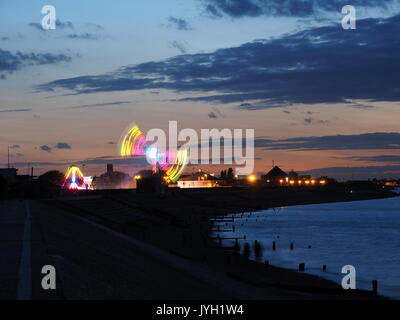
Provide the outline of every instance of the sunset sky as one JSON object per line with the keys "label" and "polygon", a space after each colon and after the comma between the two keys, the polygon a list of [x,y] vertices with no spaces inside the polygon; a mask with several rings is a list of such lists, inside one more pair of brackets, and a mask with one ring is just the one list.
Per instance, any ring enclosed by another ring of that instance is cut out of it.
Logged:
{"label": "sunset sky", "polygon": [[[86,173],[94,175],[104,172],[106,163],[113,162],[119,170],[132,174],[140,168],[141,164],[118,159],[118,141],[125,127],[134,120],[144,132],[152,128],[168,129],[168,120],[177,120],[179,128],[255,129],[256,161],[255,173],[268,172],[273,161],[284,169],[309,172],[315,176],[330,175],[340,179],[378,177],[400,177],[400,0],[393,0],[300,0],[287,1],[269,0],[117,0],[0,0],[0,166],[7,166],[7,145],[11,147],[12,163],[25,175],[29,164],[35,167],[36,175],[51,169],[65,170],[71,163],[85,164]],[[57,8],[57,30],[41,29],[42,7],[49,4]],[[352,4],[357,10],[357,30],[342,29],[342,6]],[[206,169],[219,173],[220,166]]]}

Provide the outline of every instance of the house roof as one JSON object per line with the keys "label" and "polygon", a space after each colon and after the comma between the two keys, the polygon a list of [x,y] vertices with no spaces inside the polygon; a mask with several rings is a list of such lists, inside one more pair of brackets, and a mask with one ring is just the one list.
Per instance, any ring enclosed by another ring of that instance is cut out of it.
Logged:
{"label": "house roof", "polygon": [[266,174],[266,178],[273,178],[285,176],[286,178],[287,174],[284,171],[277,166],[276,166]]}

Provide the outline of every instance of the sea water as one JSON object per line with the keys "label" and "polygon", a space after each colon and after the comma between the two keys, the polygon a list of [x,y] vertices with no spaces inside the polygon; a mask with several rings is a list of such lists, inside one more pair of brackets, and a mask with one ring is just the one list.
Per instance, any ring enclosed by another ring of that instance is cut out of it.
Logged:
{"label": "sea water", "polygon": [[[349,202],[293,206],[235,215],[235,232],[225,232],[215,233],[222,237],[247,237],[239,242],[242,248],[246,242],[250,244],[252,253],[250,258],[254,259],[254,241],[257,240],[262,243],[263,251],[262,261],[267,260],[273,265],[297,270],[299,263],[305,263],[307,273],[320,276],[340,283],[345,275],[341,273],[343,265],[353,265],[356,270],[356,284],[359,289],[372,290],[371,280],[378,280],[378,290],[380,294],[396,299],[400,299],[400,197],[383,199]],[[227,230],[233,227],[231,223],[218,223],[221,229]],[[272,250],[272,241],[276,241],[276,251]],[[327,272],[322,271],[322,265],[327,265]],[[290,250],[290,243],[294,243],[294,250]],[[222,244],[226,244],[229,240],[224,240]]]}

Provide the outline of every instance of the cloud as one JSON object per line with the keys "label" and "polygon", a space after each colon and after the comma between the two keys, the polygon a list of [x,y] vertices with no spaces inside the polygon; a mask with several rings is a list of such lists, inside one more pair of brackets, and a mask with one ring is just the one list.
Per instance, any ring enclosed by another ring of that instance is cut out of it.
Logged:
{"label": "cloud", "polygon": [[67,143],[63,142],[59,142],[53,147],[56,149],[71,149],[71,146]]}
{"label": "cloud", "polygon": [[[62,22],[62,21],[57,19],[56,22],[56,28],[59,29],[73,29],[74,27],[72,23],[73,22],[68,21]],[[28,24],[28,25],[36,30],[41,31],[49,31],[44,29],[43,28],[41,24],[42,23],[32,22]]]}
{"label": "cloud", "polygon": [[47,152],[51,152],[52,148],[46,145],[43,145],[39,147],[40,149],[41,150]]}
{"label": "cloud", "polygon": [[5,36],[0,36],[0,40],[3,41],[19,40],[24,39],[24,37],[21,33],[17,33],[17,34],[10,36],[9,35]]}
{"label": "cloud", "polygon": [[263,138],[257,138],[255,141],[255,147],[267,150],[280,150],[301,151],[324,150],[361,150],[384,149],[400,149],[400,133],[395,132],[391,133],[378,132],[376,133],[368,133],[353,135],[318,136],[289,138],[287,139],[274,140]]}
{"label": "cloud", "polygon": [[[250,103],[248,110],[285,106],[297,103],[311,104],[322,103],[348,103],[349,99],[369,101],[400,101],[400,89],[397,79],[400,72],[400,61],[397,56],[400,49],[400,38],[392,35],[400,33],[400,16],[384,19],[367,19],[358,21],[357,30],[345,31],[337,25],[315,28],[269,40],[258,40],[236,47],[221,49],[211,53],[202,53],[181,55],[160,61],[154,61],[136,65],[127,65],[109,73],[92,76],[88,75],[73,78],[61,79],[40,85],[37,89],[45,91],[60,88],[80,94],[103,92],[151,89],[166,89],[187,94],[200,93],[204,96],[186,96],[183,100],[229,103]],[[206,95],[212,91],[214,95]]]}
{"label": "cloud", "polygon": [[208,117],[211,119],[222,118],[226,118],[226,115],[222,112],[216,107],[213,107],[212,110],[214,110],[208,113]]}
{"label": "cloud", "polygon": [[282,16],[305,17],[316,15],[322,11],[339,12],[343,6],[350,4],[356,7],[387,8],[387,5],[393,3],[398,4],[398,0],[352,0],[349,4],[349,0],[262,0],[200,0],[206,13],[214,17],[220,18],[226,16],[233,18],[268,16]]}
{"label": "cloud", "polygon": [[23,53],[19,51],[15,53],[8,51],[0,49],[0,73],[2,72],[11,73],[20,69],[26,66],[30,66],[50,64],[56,64],[62,62],[68,62],[72,61],[72,57],[68,55],[64,54],[38,53]]}
{"label": "cloud", "polygon": [[65,36],[65,38],[77,40],[99,40],[100,38],[99,36],[92,33],[83,33],[81,34],[69,34]]}
{"label": "cloud", "polygon": [[171,16],[168,19],[169,25],[170,27],[174,27],[182,31],[188,31],[192,30],[192,28],[188,22],[184,19],[182,18],[178,18]]}
{"label": "cloud", "polygon": [[400,155],[378,155],[376,156],[359,156],[349,157],[345,158],[354,161],[373,162],[393,163],[399,163],[400,165]]}
{"label": "cloud", "polygon": [[101,24],[92,23],[88,23],[87,25],[86,23],[86,27],[90,29],[96,30],[97,31],[104,30],[103,26],[99,25]]}
{"label": "cloud", "polygon": [[[123,158],[112,156],[102,156],[100,157],[89,158],[83,160],[75,161],[74,164],[79,165],[102,165],[111,163],[115,165],[128,166],[134,168],[139,168],[150,167],[145,157],[135,157]],[[38,162],[28,162],[32,166],[38,167],[63,166],[70,166],[72,162],[68,161],[60,161],[56,162],[46,161],[40,161]],[[27,162],[14,162],[12,166],[21,167],[26,167]]]}
{"label": "cloud", "polygon": [[304,119],[304,125],[320,124],[325,125],[329,124],[329,120],[321,120],[315,119],[311,117],[309,117]]}
{"label": "cloud", "polygon": [[62,29],[73,29],[74,27],[72,23],[73,22],[68,21],[62,22],[62,21],[57,19],[56,22],[56,27]]}
{"label": "cloud", "polygon": [[378,107],[369,104],[365,104],[352,101],[347,101],[352,104],[350,106],[350,107],[355,108],[366,110],[370,110],[375,109]]}
{"label": "cloud", "polygon": [[20,149],[20,145],[16,144],[15,144],[11,146],[10,145],[10,149]]}
{"label": "cloud", "polygon": [[214,112],[210,112],[209,114],[208,112],[208,117],[211,119],[216,119],[217,117],[217,116]]}
{"label": "cloud", "polygon": [[[266,109],[281,108],[290,106],[293,104],[287,103],[277,103],[265,101],[257,101],[259,102],[252,103],[244,102],[246,103],[241,103],[237,108],[237,109],[250,111]],[[212,99],[216,98],[217,99],[219,98],[214,96]],[[223,98],[220,102],[224,102]],[[240,95],[237,97],[240,98]]]}
{"label": "cloud", "polygon": [[12,109],[0,110],[0,113],[7,113],[22,112],[28,112],[33,110],[31,109],[25,108],[21,109],[23,108],[19,109]]}
{"label": "cloud", "polygon": [[172,41],[174,42],[170,42],[171,47],[172,47],[178,50],[183,54],[186,54],[187,52],[185,45],[183,43],[176,41]]}
{"label": "cloud", "polygon": [[400,165],[389,165],[385,166],[370,166],[348,167],[333,167],[321,168],[303,171],[298,172],[301,174],[307,174],[316,177],[325,176],[334,177],[338,179],[344,179],[361,180],[375,178],[394,178],[398,179],[400,171]]}
{"label": "cloud", "polygon": [[110,102],[94,104],[79,105],[77,106],[68,107],[66,108],[75,109],[92,108],[102,107],[111,106],[117,106],[131,103],[131,101],[117,101],[113,102]]}

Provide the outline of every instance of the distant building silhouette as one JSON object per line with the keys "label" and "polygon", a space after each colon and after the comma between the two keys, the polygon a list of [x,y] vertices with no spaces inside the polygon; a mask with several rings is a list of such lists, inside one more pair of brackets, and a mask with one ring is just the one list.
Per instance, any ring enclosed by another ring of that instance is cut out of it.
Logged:
{"label": "distant building silhouette", "polygon": [[180,178],[177,184],[179,188],[209,188],[218,187],[220,186],[219,181],[222,180],[215,177],[208,173],[204,172],[200,169],[199,168],[198,172],[194,172],[193,174],[189,175],[185,175]]}
{"label": "distant building silhouette", "polygon": [[116,171],[115,172],[112,164],[107,164],[107,169],[106,173],[103,174],[93,180],[93,184],[95,185],[96,189],[111,189],[128,188],[132,187],[133,182],[132,181],[128,175],[122,172]]}
{"label": "distant building silhouette", "polygon": [[269,186],[289,186],[298,187],[305,186],[309,187],[314,186],[324,186],[328,184],[334,184],[336,180],[326,177],[322,177],[314,179],[309,175],[305,175],[299,176],[298,173],[292,170],[288,173],[285,172],[277,166],[276,166],[263,177],[265,183]]}
{"label": "distant building silhouette", "polygon": [[0,168],[0,175],[4,177],[4,178],[10,182],[14,182],[17,178],[17,175],[18,169],[14,168]]}
{"label": "distant building silhouette", "polygon": [[112,175],[112,174],[114,171],[113,164],[107,164],[107,175]]}
{"label": "distant building silhouette", "polygon": [[272,170],[271,170],[264,176],[263,177],[267,184],[273,186],[279,186],[283,184],[283,182],[287,182],[288,178],[288,174],[282,170],[282,169],[277,166],[274,166]]}

